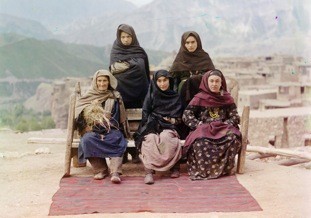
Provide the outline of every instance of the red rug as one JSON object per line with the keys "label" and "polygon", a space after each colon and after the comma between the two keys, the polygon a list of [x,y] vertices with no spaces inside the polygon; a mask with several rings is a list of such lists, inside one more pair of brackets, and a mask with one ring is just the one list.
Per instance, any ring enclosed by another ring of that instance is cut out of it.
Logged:
{"label": "red rug", "polygon": [[143,182],[143,177],[135,177],[123,176],[121,184],[112,184],[108,178],[101,180],[95,180],[89,177],[76,177],[62,178],[60,182],[60,188],[55,194],[52,199],[49,215],[70,215],[100,213],[135,213],[142,212],[165,213],[193,213],[224,212],[259,211],[262,210],[256,201],[244,187],[240,184],[235,176],[224,177],[213,180],[191,181],[188,176],[182,176],[176,179],[165,177],[159,178],[155,176],[155,185],[145,185]]}

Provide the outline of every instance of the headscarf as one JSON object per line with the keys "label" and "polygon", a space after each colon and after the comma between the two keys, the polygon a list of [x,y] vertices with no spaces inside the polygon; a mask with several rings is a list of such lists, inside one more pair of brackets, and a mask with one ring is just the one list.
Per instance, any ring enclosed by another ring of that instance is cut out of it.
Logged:
{"label": "headscarf", "polygon": [[[115,77],[107,70],[105,70],[101,69],[101,70],[96,71],[93,77],[91,85],[86,94],[77,99],[75,110],[75,118],[77,118],[84,108],[90,105],[94,100],[98,100],[98,101],[101,105],[104,101],[105,102],[105,106],[104,110],[108,112],[111,112],[114,104],[114,100],[117,99],[121,99],[121,97],[120,93],[114,90],[117,86],[117,81]],[[98,89],[97,84],[97,78],[101,76],[107,76],[109,79],[109,86],[107,90],[102,91]],[[124,123],[126,120],[126,114],[125,109],[123,104],[120,104],[120,123]]]}
{"label": "headscarf", "polygon": [[[173,79],[167,70],[160,70],[155,72],[147,96],[151,98],[152,99],[152,103],[153,113],[159,114],[163,116],[167,116],[172,118],[176,118],[181,117],[182,113],[182,106],[179,94],[174,91],[173,90],[174,83]],[[157,82],[158,78],[163,77],[161,76],[168,78],[170,83],[170,85],[168,89],[164,91],[163,91],[158,87]]]}
{"label": "headscarf", "polygon": [[[227,86],[225,78],[220,70],[211,70],[204,74],[201,81],[199,88],[199,93],[195,95],[188,105],[191,105],[209,107],[219,107],[232,104],[234,103],[234,100],[230,94],[227,90]],[[208,78],[212,75],[216,75],[220,77],[221,79],[221,92],[219,93],[215,93],[210,90],[208,84]]]}
{"label": "headscarf", "polygon": [[[132,58],[140,58],[144,59],[147,78],[149,79],[150,70],[149,69],[149,62],[148,57],[145,51],[140,45],[136,36],[136,34],[132,26],[125,24],[120,24],[117,29],[116,37],[117,35],[117,37],[113,44],[110,56],[110,65],[118,61],[126,61]],[[121,32],[125,32],[131,35],[132,37],[132,43],[129,45],[124,45],[121,41]]]}
{"label": "headscarf", "polygon": [[[208,54],[203,50],[201,40],[199,34],[194,31],[188,31],[183,34],[181,38],[181,45],[178,53],[174,61],[170,70],[171,72],[182,71],[192,71],[207,70],[211,70],[215,69],[214,65]],[[185,46],[186,39],[190,36],[192,36],[196,39],[197,43],[197,49],[193,52],[189,52]]]}

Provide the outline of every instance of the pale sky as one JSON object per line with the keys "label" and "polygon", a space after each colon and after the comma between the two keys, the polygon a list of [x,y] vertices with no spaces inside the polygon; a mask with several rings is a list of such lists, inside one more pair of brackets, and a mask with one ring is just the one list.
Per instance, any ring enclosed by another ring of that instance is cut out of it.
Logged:
{"label": "pale sky", "polygon": [[152,2],[154,0],[126,0],[140,7],[141,6],[148,3]]}

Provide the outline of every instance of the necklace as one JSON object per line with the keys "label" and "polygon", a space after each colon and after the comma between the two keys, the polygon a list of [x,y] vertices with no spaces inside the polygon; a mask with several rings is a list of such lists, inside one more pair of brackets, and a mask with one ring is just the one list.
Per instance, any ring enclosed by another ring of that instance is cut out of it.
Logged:
{"label": "necklace", "polygon": [[210,117],[214,119],[217,118],[219,118],[219,113],[218,115],[219,109],[220,108],[212,108],[214,109],[210,108],[208,109]]}

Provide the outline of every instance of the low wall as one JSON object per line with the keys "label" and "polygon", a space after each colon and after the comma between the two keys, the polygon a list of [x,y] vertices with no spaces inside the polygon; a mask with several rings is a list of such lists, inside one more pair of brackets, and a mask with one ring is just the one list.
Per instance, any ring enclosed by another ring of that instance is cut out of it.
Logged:
{"label": "low wall", "polygon": [[[248,134],[249,140],[251,145],[258,146],[263,146],[265,147],[269,145],[269,139],[273,136],[282,136],[283,132],[283,117],[255,117],[255,118],[251,116],[249,126],[249,130]],[[289,116],[287,123],[288,137],[288,141],[289,147],[295,147],[304,146],[304,135],[311,132],[311,115],[298,115],[296,116]]]}

